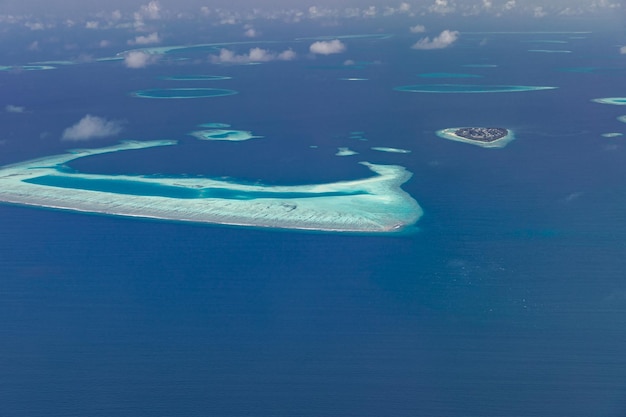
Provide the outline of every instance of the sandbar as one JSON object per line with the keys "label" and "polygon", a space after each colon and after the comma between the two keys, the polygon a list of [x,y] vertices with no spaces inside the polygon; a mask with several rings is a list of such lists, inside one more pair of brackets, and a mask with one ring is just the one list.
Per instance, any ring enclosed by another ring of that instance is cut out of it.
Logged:
{"label": "sandbar", "polygon": [[67,168],[67,162],[92,155],[162,146],[176,146],[176,141],[126,141],[114,146],[95,149],[76,149],[63,154],[45,157],[0,168],[0,202],[108,215],[254,227],[352,233],[396,233],[404,231],[421,217],[422,210],[418,203],[400,187],[413,175],[403,167],[395,165],[382,165],[360,162],[377,175],[363,179],[294,186],[276,186],[253,184],[221,179],[204,178],[85,174]]}
{"label": "sandbar", "polygon": [[[465,127],[461,128],[457,127],[458,128],[448,128],[437,131],[436,133],[439,137],[450,140],[460,142],[467,143],[486,148],[503,148],[510,142],[515,139],[514,131],[506,129],[507,132],[505,136],[499,138],[491,141],[477,140],[460,136],[456,133],[461,129],[468,129]],[[477,128],[481,130],[486,128]]]}
{"label": "sandbar", "polygon": [[349,156],[356,155],[359,153],[346,147],[339,147],[337,153],[334,155],[339,156]]}

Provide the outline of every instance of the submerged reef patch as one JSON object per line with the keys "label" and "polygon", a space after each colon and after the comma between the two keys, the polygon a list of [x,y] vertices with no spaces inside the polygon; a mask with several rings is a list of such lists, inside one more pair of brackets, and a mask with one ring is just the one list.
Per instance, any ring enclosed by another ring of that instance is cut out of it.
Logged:
{"label": "submerged reef patch", "polygon": [[436,72],[438,73],[424,73],[418,74],[418,77],[427,78],[482,78],[482,76],[481,75],[462,73],[461,73]]}
{"label": "submerged reef patch", "polygon": [[349,156],[356,155],[359,153],[346,147],[339,147],[337,153],[334,155],[339,156]]}
{"label": "submerged reef patch", "polygon": [[411,85],[395,87],[394,90],[403,92],[426,93],[495,93],[518,92],[555,89],[558,87],[538,86],[502,85],[479,85],[457,84],[423,84],[419,85]]}
{"label": "submerged reef patch", "polygon": [[626,97],[612,97],[608,98],[602,98],[592,99],[592,102],[603,104],[620,105],[626,105]]}
{"label": "submerged reef patch", "polygon": [[[216,128],[218,129],[212,129],[195,131],[190,133],[189,134],[201,140],[208,140],[231,141],[243,141],[255,138],[260,138],[263,136],[255,136],[249,131],[235,130],[231,130]],[[226,124],[225,127],[229,127]]]}
{"label": "submerged reef patch", "polygon": [[179,81],[212,81],[232,79],[233,78],[228,76],[210,75],[178,75],[174,76],[165,76],[160,78],[164,80]]}
{"label": "submerged reef patch", "polygon": [[153,99],[187,99],[204,98],[226,96],[237,94],[237,91],[225,89],[205,88],[171,88],[169,89],[150,89],[137,91],[131,94],[135,97]]}
{"label": "submerged reef patch", "polygon": [[371,149],[377,151],[382,152],[393,153],[397,153],[406,154],[412,152],[409,150],[399,148],[385,147],[371,147]]}
{"label": "submerged reef patch", "polygon": [[21,71],[33,71],[52,70],[57,68],[51,65],[19,65],[17,66],[0,66],[0,71],[20,72]]}

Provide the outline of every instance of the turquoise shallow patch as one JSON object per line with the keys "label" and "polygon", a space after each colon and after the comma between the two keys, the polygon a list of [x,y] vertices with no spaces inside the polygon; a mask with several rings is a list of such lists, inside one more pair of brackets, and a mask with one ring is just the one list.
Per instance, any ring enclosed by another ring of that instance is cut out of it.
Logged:
{"label": "turquoise shallow patch", "polygon": [[566,53],[564,54],[572,53],[572,51],[568,50],[561,50],[541,49],[530,49],[532,50],[528,50],[528,52],[539,53]]}
{"label": "turquoise shallow patch", "polygon": [[458,73],[438,72],[436,73],[428,73],[418,74],[419,77],[426,78],[480,78],[483,76],[472,74]]}
{"label": "turquoise shallow patch", "polygon": [[210,75],[179,75],[175,76],[165,76],[160,78],[166,80],[181,81],[208,81],[225,80],[233,78],[228,76]]}
{"label": "turquoise shallow patch", "polygon": [[230,126],[229,124],[217,122],[209,122],[211,123],[206,123],[199,125],[200,127],[215,128],[221,129],[224,128],[229,128]]}
{"label": "turquoise shallow patch", "polygon": [[243,141],[256,138],[260,138],[260,136],[255,136],[249,131],[235,130],[216,128],[217,129],[212,129],[196,131],[189,133],[198,139],[203,140],[237,141]]}
{"label": "turquoise shallow patch", "polygon": [[479,85],[457,84],[424,84],[422,85],[412,85],[395,87],[394,90],[404,92],[429,93],[489,93],[512,92],[519,92],[554,89],[557,87],[537,86],[501,85]]}
{"label": "turquoise shallow patch", "polygon": [[593,99],[592,102],[603,104],[620,105],[626,105],[626,97],[612,97],[608,98],[601,98]]}
{"label": "turquoise shallow patch", "polygon": [[467,65],[462,65],[463,67],[468,68],[494,68],[498,66],[499,65],[491,64],[465,64]]}
{"label": "turquoise shallow patch", "polygon": [[49,65],[25,65],[21,66],[0,66],[0,71],[34,71],[49,70],[56,69],[56,67]]}
{"label": "turquoise shallow patch", "polygon": [[172,88],[170,89],[154,89],[142,90],[132,93],[133,97],[159,99],[179,99],[202,98],[225,96],[237,94],[239,92],[232,90],[208,88]]}
{"label": "turquoise shallow patch", "polygon": [[208,188],[196,189],[128,180],[104,179],[94,179],[63,176],[47,175],[23,181],[28,183],[61,188],[85,190],[128,195],[161,197],[186,199],[214,198],[240,200],[250,200],[262,198],[282,198],[287,199],[324,197],[354,195],[362,195],[367,193],[360,191],[345,191],[314,193],[300,192],[247,191],[224,188]]}

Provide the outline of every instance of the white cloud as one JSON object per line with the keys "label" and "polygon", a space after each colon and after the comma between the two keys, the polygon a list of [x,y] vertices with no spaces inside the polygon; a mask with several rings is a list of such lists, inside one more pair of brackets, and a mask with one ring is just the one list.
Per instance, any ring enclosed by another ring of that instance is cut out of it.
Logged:
{"label": "white cloud", "polygon": [[547,14],[541,6],[538,6],[534,8],[534,17],[539,18],[545,17]]}
{"label": "white cloud", "polygon": [[72,126],[64,130],[62,136],[62,140],[73,141],[84,141],[109,137],[119,134],[122,130],[122,123],[119,121],[110,121],[103,118],[87,114],[78,122]]}
{"label": "white cloud", "polygon": [[104,48],[111,46],[111,42],[108,40],[101,40],[99,43],[99,47]]}
{"label": "white cloud", "polygon": [[39,43],[38,41],[34,41],[28,45],[28,50],[34,51],[38,51],[39,49]]}
{"label": "white cloud", "polygon": [[363,10],[362,13],[363,17],[375,17],[377,14],[377,10],[375,6],[369,6],[368,8]]}
{"label": "white cloud", "polygon": [[97,21],[87,21],[85,24],[85,28],[88,29],[98,29],[99,27],[99,22]]}
{"label": "white cloud", "polygon": [[124,57],[124,63],[126,67],[136,69],[145,67],[153,63],[158,59],[158,55],[153,55],[140,51],[131,51],[126,53]]}
{"label": "white cloud", "polygon": [[620,49],[620,54],[626,54],[626,46],[622,46]]}
{"label": "white cloud", "polygon": [[289,49],[278,54],[277,57],[278,60],[288,61],[292,60],[296,58],[296,54],[293,50]]}
{"label": "white cloud", "polygon": [[253,62],[267,62],[277,60],[289,61],[295,59],[296,53],[290,49],[277,53],[257,47],[249,50],[248,54],[237,54],[234,52],[225,48],[221,49],[219,56],[211,56],[211,62],[216,63],[246,64]]}
{"label": "white cloud", "polygon": [[244,32],[244,36],[251,38],[254,38],[258,36],[259,34],[254,28],[250,27]]}
{"label": "white cloud", "polygon": [[346,51],[346,46],[340,40],[337,39],[329,41],[317,41],[310,45],[309,49],[311,53],[325,55],[340,53]]}
{"label": "white cloud", "polygon": [[426,29],[424,25],[418,25],[420,24],[413,26],[412,25],[409,29],[411,33],[422,33],[426,31]]}
{"label": "white cloud", "polygon": [[447,0],[435,0],[435,3],[429,7],[429,11],[436,13],[444,14],[453,12],[455,9],[453,4],[449,4]]}
{"label": "white cloud", "polygon": [[135,20],[141,20],[146,19],[155,20],[160,19],[161,6],[157,0],[151,0],[148,4],[140,6],[139,10],[135,14]]}
{"label": "white cloud", "polygon": [[9,113],[22,113],[25,111],[25,107],[21,106],[12,105],[8,105],[6,106],[5,107],[5,111]]}
{"label": "white cloud", "polygon": [[35,31],[38,30],[44,30],[45,28],[45,27],[42,23],[38,22],[27,22],[26,21],[25,26],[31,30]]}
{"label": "white cloud", "polygon": [[506,10],[511,10],[516,7],[516,0],[510,0],[506,2],[503,7],[505,11]]}
{"label": "white cloud", "polygon": [[442,49],[447,47],[454,43],[458,38],[459,32],[457,31],[444,30],[440,35],[432,39],[432,40],[428,37],[421,39],[412,46],[413,49],[422,50]]}
{"label": "white cloud", "polygon": [[128,44],[133,45],[141,45],[152,44],[161,42],[161,38],[160,38],[158,33],[156,32],[151,33],[151,34],[143,36],[137,36],[134,40],[130,40],[129,39]]}

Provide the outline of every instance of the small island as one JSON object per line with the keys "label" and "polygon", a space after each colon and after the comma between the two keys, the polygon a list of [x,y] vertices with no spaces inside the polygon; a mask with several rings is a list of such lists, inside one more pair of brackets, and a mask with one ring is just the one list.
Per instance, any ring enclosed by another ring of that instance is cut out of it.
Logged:
{"label": "small island", "polygon": [[460,128],[450,128],[437,131],[438,136],[446,139],[473,144],[479,146],[487,148],[501,148],[503,147],[515,138],[513,132],[509,129],[497,127],[464,127]]}

